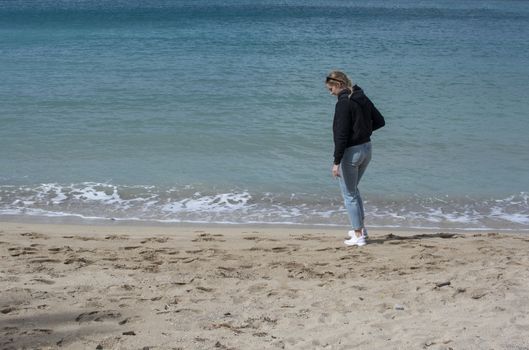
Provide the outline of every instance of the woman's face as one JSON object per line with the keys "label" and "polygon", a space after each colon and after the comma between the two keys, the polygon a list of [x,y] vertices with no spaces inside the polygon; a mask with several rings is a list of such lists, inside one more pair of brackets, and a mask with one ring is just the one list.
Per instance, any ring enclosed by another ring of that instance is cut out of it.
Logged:
{"label": "woman's face", "polygon": [[328,90],[329,90],[330,94],[336,96],[340,93],[339,92],[343,90],[343,88],[339,85],[331,84],[327,83],[326,85]]}

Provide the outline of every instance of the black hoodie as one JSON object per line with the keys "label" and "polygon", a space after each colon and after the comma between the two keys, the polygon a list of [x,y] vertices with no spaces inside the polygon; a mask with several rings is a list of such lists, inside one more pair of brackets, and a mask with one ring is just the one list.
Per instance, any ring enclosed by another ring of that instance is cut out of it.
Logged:
{"label": "black hoodie", "polygon": [[346,148],[368,142],[373,131],[385,125],[384,118],[359,86],[355,85],[351,97],[348,97],[352,92],[348,89],[343,90],[338,96],[338,100],[336,104],[333,125],[333,132],[335,148],[334,153],[334,164],[340,164],[343,155]]}

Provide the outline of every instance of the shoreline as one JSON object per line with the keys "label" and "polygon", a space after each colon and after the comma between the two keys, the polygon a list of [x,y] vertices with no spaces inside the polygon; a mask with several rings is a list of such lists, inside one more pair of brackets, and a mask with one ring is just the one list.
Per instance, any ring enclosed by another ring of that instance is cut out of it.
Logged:
{"label": "shoreline", "polygon": [[529,317],[526,311],[529,277],[529,238],[524,234],[485,232],[445,232],[441,230],[370,230],[370,242],[364,247],[346,247],[343,242],[346,229],[324,227],[287,227],[215,225],[181,225],[175,226],[36,224],[0,221],[0,348],[87,349],[352,349],[478,349],[485,348],[504,349],[527,348],[529,344],[523,335],[529,331]]}
{"label": "shoreline", "polygon": [[[71,216],[63,217],[29,216],[17,215],[2,215],[0,218],[0,226],[4,223],[8,224],[49,225],[91,226],[102,227],[148,227],[179,228],[193,227],[222,228],[246,229],[257,228],[264,230],[287,229],[306,229],[338,231],[346,231],[350,229],[348,225],[343,225],[288,223],[264,223],[266,222],[252,223],[222,222],[209,222],[173,221],[167,222],[152,220],[116,219],[108,218],[100,218],[88,219]],[[402,232],[434,232],[467,233],[500,232],[508,234],[529,234],[529,229],[506,228],[501,230],[493,228],[460,228],[422,227],[390,226],[368,226],[369,232],[373,231],[384,232],[391,231]]]}

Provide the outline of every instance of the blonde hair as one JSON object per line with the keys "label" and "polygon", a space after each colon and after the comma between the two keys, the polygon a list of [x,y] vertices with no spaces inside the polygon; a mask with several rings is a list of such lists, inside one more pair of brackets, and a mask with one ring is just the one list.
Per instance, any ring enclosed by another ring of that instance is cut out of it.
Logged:
{"label": "blonde hair", "polygon": [[352,82],[345,73],[344,73],[340,71],[332,71],[327,75],[325,83],[336,86],[344,85],[343,86],[348,88],[352,90],[353,83]]}

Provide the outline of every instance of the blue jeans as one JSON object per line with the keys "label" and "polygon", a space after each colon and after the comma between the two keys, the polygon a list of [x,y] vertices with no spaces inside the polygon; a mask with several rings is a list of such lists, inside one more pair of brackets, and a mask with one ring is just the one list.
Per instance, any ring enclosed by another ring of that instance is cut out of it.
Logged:
{"label": "blue jeans", "polygon": [[371,159],[372,153],[372,148],[371,141],[363,144],[349,147],[345,150],[340,166],[340,173],[339,182],[345,205],[353,230],[361,230],[364,226],[364,211],[362,199],[358,189],[358,185]]}

